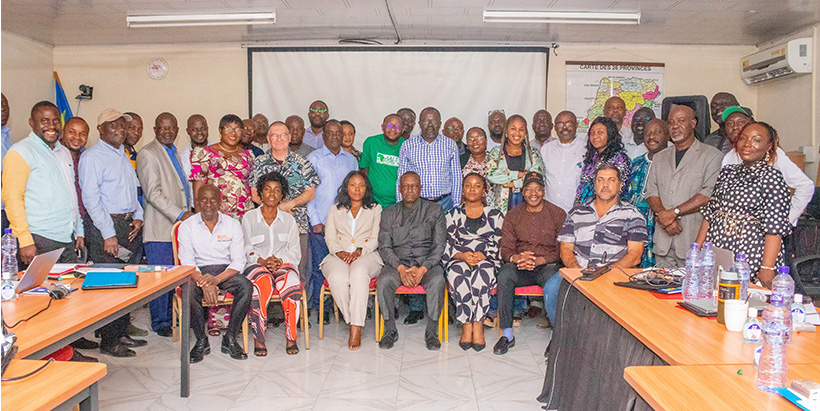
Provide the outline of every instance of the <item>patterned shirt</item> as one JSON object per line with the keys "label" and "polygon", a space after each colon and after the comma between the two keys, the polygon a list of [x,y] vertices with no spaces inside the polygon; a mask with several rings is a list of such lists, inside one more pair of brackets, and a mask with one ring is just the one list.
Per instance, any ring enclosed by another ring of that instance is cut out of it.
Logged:
{"label": "patterned shirt", "polygon": [[[269,150],[266,154],[255,159],[254,166],[249,179],[250,186],[255,188],[260,177],[268,173],[275,171],[283,175],[288,182],[289,188],[289,194],[286,199],[292,199],[297,197],[303,193],[307,188],[314,187],[318,187],[320,183],[320,179],[313,166],[306,158],[294,152],[290,151],[281,164],[274,158]],[[290,210],[298,225],[300,234],[307,234],[309,229],[309,224],[306,205],[300,205]]]}
{"label": "patterned shirt", "polygon": [[[433,142],[428,143],[419,135],[413,136],[403,144],[400,151],[398,175],[399,179],[406,171],[413,171],[419,174],[421,182],[421,197],[428,199],[434,199],[448,194],[452,196],[453,203],[460,203],[461,197],[461,170],[458,149],[455,142],[446,136],[439,134]],[[397,201],[402,200],[396,181]]]}
{"label": "patterned shirt", "polygon": [[646,222],[644,218],[634,206],[619,200],[603,217],[599,218],[593,200],[577,205],[571,210],[564,224],[558,237],[558,242],[574,244],[574,254],[580,267],[594,268],[602,264],[618,261],[626,255],[628,250],[628,242],[640,242],[646,244],[647,240]]}
{"label": "patterned shirt", "polygon": [[484,205],[490,205],[494,204],[493,193],[490,184],[486,179],[488,171],[489,152],[485,152],[485,157],[483,162],[479,163],[470,155],[462,170],[462,179],[472,172],[480,175],[485,178],[485,194]]}
{"label": "patterned shirt", "polygon": [[215,185],[221,192],[222,202],[219,211],[234,217],[240,217],[253,206],[248,178],[253,168],[253,157],[250,151],[242,149],[236,156],[225,157],[217,150],[208,146],[193,148],[191,156],[191,180]]}
{"label": "patterned shirt", "polygon": [[652,251],[654,230],[654,215],[647,203],[646,198],[646,178],[651,167],[652,161],[648,159],[647,154],[643,154],[632,161],[632,177],[629,183],[626,199],[637,208],[647,221],[647,229],[648,241],[643,253],[640,266],[642,268],[653,267],[655,259]]}

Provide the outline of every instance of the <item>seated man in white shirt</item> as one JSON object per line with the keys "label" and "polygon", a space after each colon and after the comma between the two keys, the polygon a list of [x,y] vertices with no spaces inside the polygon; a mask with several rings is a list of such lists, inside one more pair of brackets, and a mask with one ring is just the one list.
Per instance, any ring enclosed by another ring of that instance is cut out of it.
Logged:
{"label": "seated man in white shirt", "polygon": [[247,359],[247,355],[236,338],[248,313],[253,293],[253,285],[242,273],[245,268],[244,234],[240,222],[218,211],[221,203],[220,192],[215,186],[208,184],[201,187],[196,195],[196,207],[199,213],[187,219],[180,225],[178,237],[179,247],[178,255],[181,265],[198,267],[198,271],[191,275],[196,285],[192,290],[191,309],[191,325],[197,340],[190,354],[190,363],[202,362],[204,355],[211,353],[205,326],[206,311],[202,306],[203,301],[208,304],[216,303],[219,290],[224,290],[233,296],[228,327],[222,342],[222,352],[230,355],[234,359]]}

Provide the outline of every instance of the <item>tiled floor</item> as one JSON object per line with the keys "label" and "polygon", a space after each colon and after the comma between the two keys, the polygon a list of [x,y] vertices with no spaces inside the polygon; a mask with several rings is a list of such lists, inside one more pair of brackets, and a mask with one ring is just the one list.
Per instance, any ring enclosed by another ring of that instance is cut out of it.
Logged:
{"label": "tiled floor", "polygon": [[[267,357],[250,356],[246,361],[235,361],[219,351],[220,337],[211,338],[212,353],[202,362],[191,366],[191,397],[179,398],[179,345],[150,333],[148,347],[137,348],[137,358],[118,359],[90,351],[83,352],[97,357],[108,364],[108,375],[101,381],[99,394],[101,410],[269,410],[390,410],[394,409],[433,410],[539,410],[541,405],[535,399],[541,390],[546,366],[543,355],[551,331],[536,328],[534,319],[525,319],[522,328],[516,328],[516,345],[507,355],[497,356],[491,353],[497,330],[486,329],[487,347],[481,352],[463,351],[458,347],[459,327],[450,325],[450,340],[438,352],[430,352],[424,347],[422,322],[411,327],[398,323],[400,338],[392,350],[380,350],[374,340],[372,320],[366,325],[361,350],[351,353],[347,347],[347,326],[332,324],[325,327],[325,339],[319,340],[316,325],[311,330],[311,350],[304,350],[303,333],[299,334],[300,353],[292,357],[285,354],[283,328],[269,328],[267,333],[269,353]],[[148,326],[147,309],[133,313],[134,323],[144,329]]]}

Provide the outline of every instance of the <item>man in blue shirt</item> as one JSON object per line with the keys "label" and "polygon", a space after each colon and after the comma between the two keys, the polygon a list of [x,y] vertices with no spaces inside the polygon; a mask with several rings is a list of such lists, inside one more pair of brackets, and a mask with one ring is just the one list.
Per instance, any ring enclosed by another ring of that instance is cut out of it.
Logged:
{"label": "man in blue shirt", "polygon": [[353,155],[341,149],[342,133],[342,124],[336,120],[328,120],[324,125],[322,136],[324,145],[309,154],[308,159],[312,164],[321,181],[316,190],[315,198],[306,206],[311,226],[309,234],[309,243],[311,251],[311,291],[308,303],[312,308],[318,307],[319,295],[324,278],[319,268],[319,264],[329,252],[324,237],[324,227],[329,209],[334,204],[338,189],[346,176],[349,172],[358,169],[358,163]]}
{"label": "man in blue shirt", "polygon": [[[177,120],[171,113],[163,112],[156,119],[154,129],[156,139],[143,147],[137,160],[137,172],[143,188],[145,222],[143,235],[145,240],[144,247],[149,265],[174,265],[171,230],[174,223],[185,219],[191,216],[189,200],[191,187],[185,175],[174,143],[179,131]],[[159,336],[170,337],[172,324],[171,292],[157,298],[150,303],[151,327]]]}
{"label": "man in blue shirt", "polygon": [[[79,165],[79,173],[83,202],[93,223],[89,225],[86,235],[86,244],[89,260],[98,263],[121,263],[139,264],[143,256],[142,228],[143,224],[143,210],[137,199],[137,175],[123,146],[126,136],[126,123],[131,117],[110,108],[103,111],[97,118],[97,129],[100,134],[100,141],[82,154]],[[100,346],[102,353],[118,357],[133,357],[136,353],[128,347],[145,346],[147,341],[131,339],[127,334],[130,316],[126,314],[100,330],[101,339]]]}

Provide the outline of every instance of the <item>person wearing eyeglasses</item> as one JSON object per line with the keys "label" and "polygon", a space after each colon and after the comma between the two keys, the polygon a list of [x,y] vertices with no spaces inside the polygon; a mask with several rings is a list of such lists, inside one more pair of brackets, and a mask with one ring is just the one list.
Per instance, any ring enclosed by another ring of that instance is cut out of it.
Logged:
{"label": "person wearing eyeglasses", "polygon": [[258,204],[263,204],[256,186],[261,177],[272,172],[276,172],[284,176],[288,183],[289,188],[288,192],[279,203],[278,208],[283,211],[292,215],[297,222],[299,234],[300,252],[300,260],[298,264],[298,268],[301,283],[307,287],[309,249],[308,244],[308,234],[310,227],[306,204],[313,199],[320,180],[312,164],[304,157],[289,149],[292,136],[286,124],[280,121],[274,121],[268,129],[267,138],[270,150],[262,156],[256,158],[249,179],[249,183],[254,201]]}
{"label": "person wearing eyeglasses", "polygon": [[324,126],[329,118],[329,110],[327,104],[320,100],[316,100],[309,106],[308,117],[310,127],[306,129],[303,141],[307,144],[316,149],[319,149],[324,146],[323,133]]}
{"label": "person wearing eyeglasses", "polygon": [[471,173],[475,173],[485,178],[485,204],[494,204],[489,184],[486,180],[488,169],[488,164],[489,154],[487,151],[487,139],[485,131],[479,127],[473,127],[467,131],[466,144],[470,155],[466,163],[462,169],[462,176],[465,177]]}
{"label": "person wearing eyeglasses", "polygon": [[656,117],[651,108],[645,107],[640,107],[633,115],[631,125],[630,127],[633,135],[633,142],[637,147],[631,149],[632,151],[627,150],[627,154],[630,156],[630,159],[634,160],[647,152],[647,148],[644,144],[647,123]]}
{"label": "person wearing eyeglasses", "polygon": [[395,189],[398,178],[399,155],[401,147],[405,140],[401,136],[404,126],[402,117],[397,114],[389,114],[384,118],[381,128],[383,133],[369,137],[364,141],[362,155],[359,164],[359,168],[365,171],[373,191],[375,201],[383,208],[387,207],[396,203],[396,193]]}
{"label": "person wearing eyeglasses", "polygon": [[191,163],[192,168],[190,177],[193,182],[194,195],[197,199],[197,192],[204,184],[214,184],[219,190],[222,197],[220,212],[235,218],[239,217],[252,208],[251,190],[248,181],[253,165],[253,156],[250,151],[242,148],[240,144],[243,127],[241,118],[233,114],[229,114],[222,117],[219,124],[220,141],[208,146],[195,148],[192,152]]}
{"label": "person wearing eyeglasses", "polygon": [[462,169],[466,164],[470,156],[470,154],[463,141],[464,133],[464,126],[462,121],[455,117],[452,117],[443,124],[442,134],[452,139],[456,144],[459,151],[459,158]]}
{"label": "person wearing eyeglasses", "polygon": [[533,116],[532,123],[532,128],[534,136],[530,141],[530,146],[540,152],[542,146],[548,142],[553,140],[552,134],[553,126],[553,119],[551,114],[547,110],[541,109],[536,112]]}

